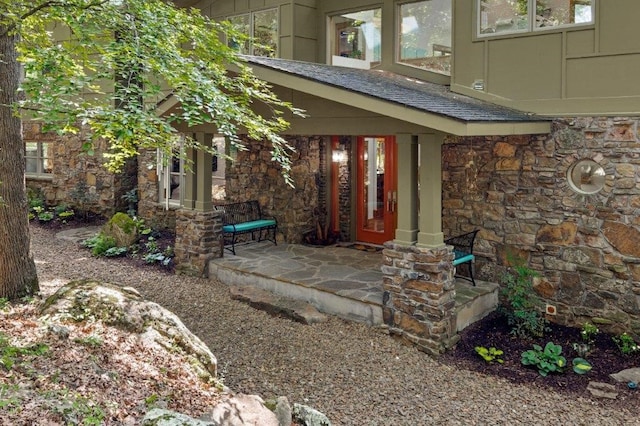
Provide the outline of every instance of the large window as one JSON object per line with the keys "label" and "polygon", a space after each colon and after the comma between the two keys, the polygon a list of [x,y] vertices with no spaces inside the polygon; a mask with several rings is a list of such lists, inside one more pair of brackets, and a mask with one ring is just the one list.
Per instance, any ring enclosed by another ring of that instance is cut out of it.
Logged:
{"label": "large window", "polygon": [[594,6],[595,0],[479,0],[479,18],[478,29],[479,35],[485,35],[515,32],[524,32],[571,25],[592,24],[594,19]]}
{"label": "large window", "polygon": [[26,174],[32,176],[50,176],[52,173],[52,167],[53,163],[51,157],[50,144],[46,142],[26,142],[25,145],[26,169]]}
{"label": "large window", "polygon": [[276,57],[278,53],[278,9],[267,9],[269,10],[258,11],[247,14],[232,16],[227,19],[237,31],[250,37],[250,39],[243,42],[232,39],[227,40],[229,46],[236,48],[240,53],[259,56]]}
{"label": "large window", "polygon": [[332,58],[331,62],[333,65],[367,69],[371,68],[379,64],[381,60],[381,9],[374,9],[348,13],[332,17]]}
{"label": "large window", "polygon": [[451,0],[429,0],[400,4],[399,9],[398,54],[398,62],[431,71],[449,75],[450,69],[452,23],[451,12]]}
{"label": "large window", "polygon": [[159,196],[160,201],[167,209],[171,206],[179,206],[183,205],[184,199],[185,173],[184,160],[181,151],[183,148],[183,141],[176,141],[172,156],[168,159],[159,149],[157,155],[159,186],[160,193]]}

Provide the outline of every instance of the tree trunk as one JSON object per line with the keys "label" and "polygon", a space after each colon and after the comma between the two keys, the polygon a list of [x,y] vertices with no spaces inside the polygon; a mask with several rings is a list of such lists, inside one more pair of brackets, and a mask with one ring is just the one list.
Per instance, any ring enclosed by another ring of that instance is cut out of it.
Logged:
{"label": "tree trunk", "polygon": [[[21,119],[14,115],[9,105],[17,101],[17,91],[21,78],[21,68],[17,60],[16,44],[17,38],[12,35],[0,36],[0,298],[15,299],[36,293],[39,289],[36,268],[30,249],[30,238],[25,181],[25,150],[23,141]],[[0,34],[6,30],[0,25]]]}

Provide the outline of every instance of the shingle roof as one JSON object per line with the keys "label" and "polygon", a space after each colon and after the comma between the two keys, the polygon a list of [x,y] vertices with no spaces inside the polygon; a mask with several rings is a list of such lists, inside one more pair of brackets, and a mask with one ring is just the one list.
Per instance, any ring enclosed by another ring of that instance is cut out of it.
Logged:
{"label": "shingle roof", "polygon": [[548,121],[539,117],[451,92],[449,87],[415,79],[384,71],[355,69],[307,62],[252,56],[244,56],[248,63],[261,66],[306,79],[368,96],[421,111],[440,115],[465,122],[519,122]]}

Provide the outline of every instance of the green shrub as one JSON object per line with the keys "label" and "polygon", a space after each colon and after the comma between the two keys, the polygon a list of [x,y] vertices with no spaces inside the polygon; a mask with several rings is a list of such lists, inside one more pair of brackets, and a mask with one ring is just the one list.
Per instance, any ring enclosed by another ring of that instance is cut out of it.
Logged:
{"label": "green shrub", "polygon": [[640,348],[633,338],[633,337],[626,333],[622,333],[620,336],[612,338],[618,348],[623,355],[631,355],[636,352],[640,351]]}
{"label": "green shrub", "polygon": [[581,375],[585,374],[591,370],[592,368],[591,364],[586,360],[582,358],[578,357],[573,359],[572,363],[574,372]]}
{"label": "green shrub", "polygon": [[114,248],[118,248],[116,242],[114,238],[106,236],[100,233],[82,242],[83,246],[90,248],[94,256],[106,256],[107,251]]}
{"label": "green shrub", "polygon": [[520,260],[515,262],[508,272],[503,275],[503,281],[504,285],[501,291],[501,303],[500,310],[506,315],[509,324],[512,328],[511,333],[521,338],[534,337],[539,337],[543,335],[547,327],[547,322],[541,312],[542,302],[533,289],[533,278],[539,275],[528,267]]}

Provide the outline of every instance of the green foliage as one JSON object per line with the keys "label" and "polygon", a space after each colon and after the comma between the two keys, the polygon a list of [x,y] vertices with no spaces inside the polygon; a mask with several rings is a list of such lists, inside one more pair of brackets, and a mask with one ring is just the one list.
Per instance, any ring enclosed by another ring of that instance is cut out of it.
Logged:
{"label": "green foliage", "polygon": [[[90,248],[94,256],[111,256],[115,255],[113,249],[118,249],[115,239],[107,236],[102,233],[99,233],[94,236],[82,242],[85,247]],[[109,254],[106,253],[110,250]]]}
{"label": "green foliage", "polygon": [[581,375],[588,373],[592,368],[591,364],[586,360],[580,357],[578,357],[573,359],[572,363],[574,372]]}
{"label": "green foliage", "polygon": [[612,337],[612,338],[616,345],[619,349],[622,354],[628,356],[640,351],[640,348],[632,336],[627,333],[622,333],[621,335]]}
{"label": "green foliage", "polygon": [[595,340],[595,336],[600,332],[597,326],[589,322],[585,322],[582,326],[580,333],[583,342],[589,345],[593,344]]}
{"label": "green foliage", "polygon": [[[301,111],[278,99],[268,84],[255,77],[243,58],[225,43],[226,39],[243,39],[242,35],[227,22],[214,22],[195,9],[176,8],[173,3],[160,0],[129,0],[125,3],[114,1],[66,0],[62,2],[0,2],[0,23],[20,34],[18,51],[25,68],[20,108],[27,110],[34,119],[43,121],[48,129],[63,133],[79,133],[81,125],[91,130],[91,139],[84,141],[83,150],[92,156],[96,140],[106,140],[109,145],[107,159],[112,170],[120,169],[127,159],[137,154],[140,149],[157,148],[166,153],[170,153],[177,134],[173,122],[181,122],[189,127],[211,122],[228,140],[230,145],[242,149],[241,125],[251,139],[271,141],[271,158],[280,164],[284,180],[291,185],[289,156],[295,149],[280,135],[290,125],[284,118],[284,114],[304,115]],[[159,82],[166,83],[171,89],[171,101],[180,102],[181,108],[165,116],[156,114],[157,99],[165,99],[168,92]],[[69,29],[74,41],[64,42],[53,39],[53,33],[47,30],[54,27]],[[199,149],[213,151],[194,140],[187,140],[186,145]],[[271,115],[261,116],[256,110],[270,111]],[[114,87],[103,90],[111,82]],[[237,72],[228,73],[229,66]]]}
{"label": "green foliage", "polygon": [[479,346],[475,347],[475,351],[488,363],[496,362],[501,364],[505,361],[501,358],[504,353],[502,350],[497,349],[494,347],[487,348],[485,347]]}
{"label": "green foliage", "polygon": [[0,310],[4,310],[9,304],[9,302],[7,298],[0,298]]}
{"label": "green foliage", "polygon": [[74,342],[79,343],[79,344],[93,348],[96,348],[102,346],[103,342],[101,338],[97,336],[87,336],[89,337],[78,338],[74,339]]}
{"label": "green foliage", "polygon": [[51,398],[54,402],[52,407],[54,411],[61,415],[65,420],[65,424],[90,426],[93,425],[104,425],[106,416],[104,409],[89,399],[79,394],[70,394],[67,390],[52,393]]}
{"label": "green foliage", "polygon": [[139,200],[138,197],[137,188],[134,188],[124,193],[121,198],[128,203],[127,213],[131,218],[136,218],[137,212],[137,205]]}
{"label": "green foliage", "polygon": [[4,383],[0,385],[0,410],[5,410],[9,409],[18,408],[20,404],[20,399],[16,395],[20,389],[18,385],[9,385]]}
{"label": "green foliage", "polygon": [[527,267],[522,260],[518,260],[510,259],[514,265],[503,276],[503,282],[504,286],[501,290],[501,304],[500,309],[507,317],[509,323],[512,327],[512,333],[520,338],[535,337],[539,337],[543,335],[548,323],[541,313],[541,308],[542,302],[533,289],[533,278],[539,275],[536,272]]}
{"label": "green foliage", "polygon": [[20,363],[24,357],[35,356],[41,356],[48,352],[49,348],[43,344],[36,344],[26,347],[20,347],[10,344],[9,339],[6,335],[0,333],[0,365],[3,366],[5,370],[10,371],[16,363]]}
{"label": "green foliage", "polygon": [[561,355],[562,351],[562,347],[560,345],[556,345],[552,342],[548,342],[544,349],[540,346],[536,344],[533,345],[533,349],[523,352],[521,358],[522,365],[531,365],[536,367],[541,375],[546,377],[549,373],[559,372],[557,373],[563,372],[567,362],[565,357]]}

